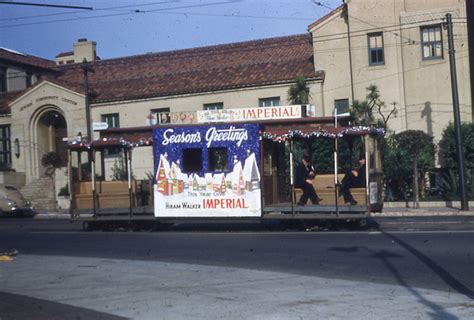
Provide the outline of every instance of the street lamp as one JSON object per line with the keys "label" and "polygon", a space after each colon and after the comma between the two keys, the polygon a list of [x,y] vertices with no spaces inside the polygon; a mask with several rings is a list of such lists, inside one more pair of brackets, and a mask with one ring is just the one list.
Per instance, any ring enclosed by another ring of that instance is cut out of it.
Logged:
{"label": "street lamp", "polygon": [[20,153],[20,146],[19,139],[17,138],[15,138],[14,143],[14,153],[17,159],[18,157],[19,159]]}

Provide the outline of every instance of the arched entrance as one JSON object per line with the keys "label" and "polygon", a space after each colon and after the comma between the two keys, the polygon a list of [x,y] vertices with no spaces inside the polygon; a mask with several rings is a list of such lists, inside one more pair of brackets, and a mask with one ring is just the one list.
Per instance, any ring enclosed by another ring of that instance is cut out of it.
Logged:
{"label": "arched entrance", "polygon": [[67,140],[63,138],[67,138],[67,124],[63,115],[57,110],[48,110],[40,115],[38,119],[36,128],[37,132],[36,133],[38,149],[38,156],[40,168],[39,171],[41,176],[43,176],[45,171],[41,164],[41,160],[44,154],[51,152],[56,152],[60,157],[62,161],[62,165],[66,167],[67,161]]}

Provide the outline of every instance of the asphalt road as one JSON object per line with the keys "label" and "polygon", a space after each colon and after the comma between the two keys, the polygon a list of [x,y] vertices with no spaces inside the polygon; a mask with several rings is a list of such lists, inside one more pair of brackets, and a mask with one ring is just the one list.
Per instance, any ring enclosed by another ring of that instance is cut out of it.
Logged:
{"label": "asphalt road", "polygon": [[[48,261],[65,257],[89,259],[112,259],[134,263],[138,261],[182,265],[199,265],[211,268],[236,268],[261,272],[270,272],[322,279],[336,279],[406,288],[420,288],[455,293],[472,301],[474,296],[474,235],[471,217],[420,219],[407,218],[399,219],[376,219],[368,230],[353,230],[345,226],[323,226],[311,232],[283,228],[273,225],[228,225],[202,224],[182,225],[160,232],[135,232],[127,231],[105,232],[81,232],[81,225],[57,220],[0,220],[0,251],[17,250],[20,256],[35,257],[40,256],[49,257]],[[9,301],[18,301],[17,292],[5,292]],[[97,317],[90,315],[91,319],[114,316],[100,313]],[[49,273],[48,267],[44,266],[35,272]],[[90,312],[79,308],[75,312]],[[63,305],[50,308],[56,310]]]}
{"label": "asphalt road", "polygon": [[415,286],[448,291],[452,290],[474,296],[474,228],[469,229],[474,222],[471,216],[454,218],[416,219],[412,218],[382,219],[372,222],[370,230],[352,230],[346,227],[316,228],[314,232],[299,231],[294,228],[282,230],[280,226],[247,224],[222,225],[210,224],[184,224],[162,232],[135,232],[127,231],[105,232],[81,232],[81,224],[64,221],[3,220],[0,225],[0,251],[18,250],[21,254],[110,258],[159,261],[224,266],[293,273],[333,278],[396,284],[400,284],[401,280]]}

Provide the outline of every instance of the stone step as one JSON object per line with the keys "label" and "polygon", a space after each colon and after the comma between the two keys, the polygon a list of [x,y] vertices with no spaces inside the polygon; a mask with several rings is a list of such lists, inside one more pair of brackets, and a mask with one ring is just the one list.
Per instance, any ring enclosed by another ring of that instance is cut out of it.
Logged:
{"label": "stone step", "polygon": [[56,206],[56,199],[53,188],[53,182],[51,178],[47,177],[43,177],[38,179],[37,179],[24,186],[21,190],[22,193],[25,198],[30,201],[36,210],[54,210]]}

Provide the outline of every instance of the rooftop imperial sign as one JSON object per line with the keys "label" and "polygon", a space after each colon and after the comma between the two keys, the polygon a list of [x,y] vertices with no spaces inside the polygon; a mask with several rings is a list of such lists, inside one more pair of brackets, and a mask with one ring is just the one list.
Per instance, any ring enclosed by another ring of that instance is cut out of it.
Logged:
{"label": "rooftop imperial sign", "polygon": [[277,119],[302,118],[302,105],[292,105],[290,106],[282,106],[266,107],[248,108],[226,109],[197,111],[197,123],[203,123],[228,122],[243,122],[264,120]]}
{"label": "rooftop imperial sign", "polygon": [[261,194],[259,164],[260,158],[258,124],[229,124],[227,125],[200,125],[169,128],[153,128],[153,146],[155,179],[154,192],[155,217],[228,217],[261,216]]}

